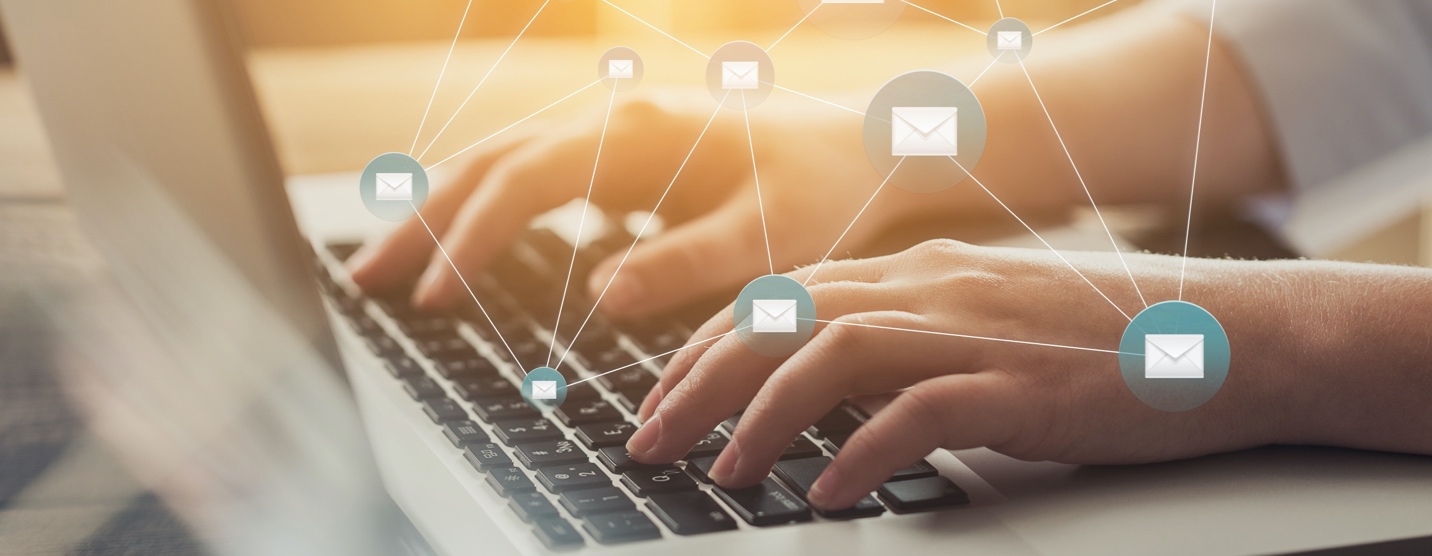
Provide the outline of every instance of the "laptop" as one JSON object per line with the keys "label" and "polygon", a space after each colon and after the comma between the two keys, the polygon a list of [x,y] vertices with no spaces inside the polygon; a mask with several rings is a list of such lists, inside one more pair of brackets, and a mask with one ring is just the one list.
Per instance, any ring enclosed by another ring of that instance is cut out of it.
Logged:
{"label": "laptop", "polygon": [[[637,424],[633,412],[673,351],[682,348],[700,314],[625,323],[595,317],[578,339],[552,333],[567,263],[576,248],[576,275],[635,240],[617,224],[592,242],[571,236],[561,215],[544,218],[483,274],[467,278],[497,329],[470,306],[437,315],[415,311],[402,296],[371,297],[354,288],[342,264],[380,224],[361,217],[356,175],[311,179],[288,190],[251,88],[226,5],[208,0],[125,2],[0,0],[24,75],[30,82],[77,216],[148,323],[194,341],[173,349],[228,353],[232,362],[287,366],[295,386],[287,395],[321,408],[324,436],[361,439],[313,456],[352,474],[351,484],[383,494],[327,506],[345,526],[306,533],[348,537],[285,545],[287,530],[258,528],[266,543],[221,544],[220,551],[243,553],[261,545],[287,552],[351,553],[532,554],[573,553],[670,554],[1241,554],[1294,552],[1432,535],[1432,463],[1427,458],[1289,446],[1138,467],[1086,467],[1017,461],[986,450],[938,451],[892,478],[869,502],[848,512],[821,514],[804,503],[810,468],[837,453],[845,440],[879,405],[846,403],[796,438],[772,476],[757,490],[726,491],[709,483],[701,467],[724,446],[739,415],[711,432],[683,461],[671,466],[641,466],[629,460],[622,446]],[[537,365],[552,344],[571,361],[562,370],[575,385],[560,408],[539,411],[522,401],[520,369]],[[585,317],[593,303],[577,290],[567,295],[564,322]]]}

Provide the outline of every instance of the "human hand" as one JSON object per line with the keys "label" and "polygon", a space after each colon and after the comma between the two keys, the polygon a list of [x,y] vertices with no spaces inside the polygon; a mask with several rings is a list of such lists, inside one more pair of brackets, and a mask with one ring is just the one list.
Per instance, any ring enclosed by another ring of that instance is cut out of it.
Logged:
{"label": "human hand", "polygon": [[[1231,373],[1226,392],[1191,413],[1163,413],[1141,404],[1121,381],[1116,350],[1127,321],[1112,305],[1135,309],[1140,304],[1121,265],[1112,254],[1070,253],[1065,256],[1112,298],[1107,302],[1065,264],[1047,251],[975,247],[950,241],[931,241],[891,257],[825,263],[810,288],[821,322],[833,321],[789,359],[764,358],[747,349],[733,333],[677,354],[639,411],[645,423],[626,446],[637,460],[650,463],[675,461],[724,419],[745,408],[738,428],[710,474],[722,486],[739,488],[761,481],[793,438],[849,396],[906,390],[852,436],[810,494],[811,504],[828,510],[848,507],[891,475],[938,448],[961,449],[986,446],[1019,459],[1100,464],[1150,462],[1230,450],[1271,442],[1279,420],[1277,404],[1261,404],[1254,418],[1249,402],[1275,372],[1262,377]],[[1146,295],[1172,297],[1178,285],[1179,258],[1126,254]],[[729,308],[698,329],[691,343],[716,337],[733,329]],[[1233,322],[1256,327],[1258,308],[1249,304]],[[1196,264],[1189,282],[1212,294],[1218,288],[1206,286]],[[1231,294],[1214,310],[1231,314],[1239,304]],[[807,268],[789,275],[801,282],[815,269]]]}
{"label": "human hand", "polygon": [[[865,160],[858,132],[859,118],[826,111],[779,108],[771,101],[750,115],[750,138],[743,112],[722,109],[713,115],[714,103],[672,96],[615,102],[592,189],[592,202],[611,210],[651,210],[670,185],[659,214],[676,226],[638,245],[623,265],[623,251],[596,266],[587,287],[608,315],[627,317],[657,312],[738,285],[755,276],[820,259],[875,190],[881,179]],[[434,193],[422,213],[463,275],[479,271],[523,231],[534,216],[586,194],[606,112],[552,130],[513,136],[484,148],[457,182]],[[419,307],[440,308],[463,295],[463,287],[421,223],[413,219],[376,246],[363,250],[350,265],[355,281],[368,292],[400,287],[421,271],[413,299]],[[894,205],[877,198],[841,243],[842,248],[858,247],[894,216]],[[759,198],[749,145],[753,143],[760,181]]]}

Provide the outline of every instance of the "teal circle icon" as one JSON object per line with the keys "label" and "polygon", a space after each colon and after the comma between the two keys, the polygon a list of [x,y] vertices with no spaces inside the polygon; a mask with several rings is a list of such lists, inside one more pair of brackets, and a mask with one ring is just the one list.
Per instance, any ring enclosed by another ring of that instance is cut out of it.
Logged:
{"label": "teal circle icon", "polygon": [[1121,338],[1119,360],[1121,373],[1127,386],[1140,401],[1156,409],[1167,412],[1183,412],[1202,406],[1216,395],[1226,381],[1231,359],[1230,343],[1224,329],[1212,314],[1197,305],[1181,301],[1166,301],[1146,308],[1131,321]]}
{"label": "teal circle icon", "polygon": [[393,152],[383,154],[371,160],[360,176],[359,192],[365,206],[373,215],[383,220],[398,222],[406,220],[414,215],[424,204],[428,197],[429,183],[426,171],[418,161],[406,154]]}
{"label": "teal circle icon", "polygon": [[792,355],[807,343],[812,336],[816,322],[816,309],[814,301],[807,289],[798,281],[784,275],[767,275],[750,282],[739,294],[734,305],[735,332],[744,345],[756,353],[768,357],[786,357]]}
{"label": "teal circle icon", "polygon": [[566,400],[568,387],[566,380],[560,372],[550,367],[540,367],[528,372],[521,385],[521,395],[528,404],[539,410],[558,407]]}

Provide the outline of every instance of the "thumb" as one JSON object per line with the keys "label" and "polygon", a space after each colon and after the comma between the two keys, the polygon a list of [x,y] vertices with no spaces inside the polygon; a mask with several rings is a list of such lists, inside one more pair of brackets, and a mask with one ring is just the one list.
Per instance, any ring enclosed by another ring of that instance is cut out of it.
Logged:
{"label": "thumb", "polygon": [[597,266],[591,274],[588,287],[593,299],[600,299],[600,306],[606,314],[618,318],[642,316],[670,309],[744,282],[769,270],[760,221],[729,205],[676,227],[654,238],[640,242],[629,252],[621,251],[609,257]]}

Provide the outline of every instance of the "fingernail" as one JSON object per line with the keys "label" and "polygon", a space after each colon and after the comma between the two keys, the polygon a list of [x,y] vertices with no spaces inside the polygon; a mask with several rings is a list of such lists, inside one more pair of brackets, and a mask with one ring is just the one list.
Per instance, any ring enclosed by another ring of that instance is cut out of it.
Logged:
{"label": "fingernail", "polygon": [[644,424],[629,440],[627,444],[627,451],[634,456],[645,456],[656,444],[661,432],[661,420],[660,415],[656,415]]}
{"label": "fingernail", "polygon": [[709,475],[712,480],[718,483],[725,483],[735,471],[740,460],[741,452],[739,444],[734,437],[720,455],[710,471]]}
{"label": "fingernail", "polygon": [[839,487],[839,479],[837,469],[833,466],[829,466],[818,479],[814,484],[808,494],[808,499],[810,503],[818,507],[825,508]]}

